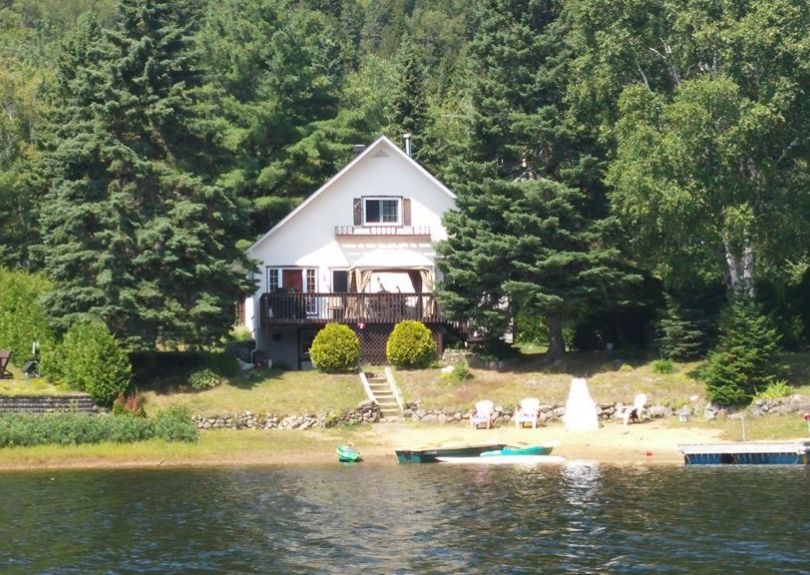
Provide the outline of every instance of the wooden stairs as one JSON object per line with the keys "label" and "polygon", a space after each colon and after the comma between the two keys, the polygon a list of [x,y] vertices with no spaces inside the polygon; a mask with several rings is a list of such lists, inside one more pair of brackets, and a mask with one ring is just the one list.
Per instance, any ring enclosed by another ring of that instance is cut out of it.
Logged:
{"label": "wooden stairs", "polygon": [[404,407],[399,389],[393,377],[393,374],[390,368],[386,368],[384,373],[361,372],[360,376],[369,399],[376,402],[379,406],[383,417],[388,419],[400,417]]}

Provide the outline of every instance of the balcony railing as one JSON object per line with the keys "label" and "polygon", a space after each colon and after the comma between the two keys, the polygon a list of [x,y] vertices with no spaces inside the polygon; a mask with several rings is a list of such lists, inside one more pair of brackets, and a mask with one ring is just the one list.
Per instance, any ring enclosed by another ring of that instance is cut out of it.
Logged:
{"label": "balcony railing", "polygon": [[341,323],[396,323],[408,319],[417,320],[426,323],[441,323],[443,319],[433,294],[401,293],[374,293],[370,294],[344,293],[267,293],[262,295],[260,301],[262,324],[273,323],[299,324],[336,322]]}
{"label": "balcony railing", "polygon": [[417,236],[424,237],[430,237],[430,226],[365,226],[339,225],[335,227],[335,234],[337,237],[346,236],[386,236],[409,237]]}

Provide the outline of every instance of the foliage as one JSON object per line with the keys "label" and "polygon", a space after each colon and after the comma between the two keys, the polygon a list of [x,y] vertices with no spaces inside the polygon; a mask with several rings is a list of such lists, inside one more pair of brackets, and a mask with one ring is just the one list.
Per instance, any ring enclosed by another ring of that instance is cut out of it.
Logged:
{"label": "foliage", "polygon": [[97,404],[108,407],[129,385],[131,368],[127,354],[105,325],[99,322],[84,321],[77,323],[69,329],[57,351],[60,377],[65,384],[72,388],[89,393]]}
{"label": "foliage", "polygon": [[239,366],[235,356],[226,351],[220,352],[212,352],[205,355],[205,363],[206,367],[218,375],[224,377],[231,377],[239,374]]}
{"label": "foliage", "polygon": [[190,411],[185,406],[173,406],[157,414],[154,423],[155,437],[161,438],[167,441],[196,442],[199,440],[199,431],[195,423],[191,417]]}
{"label": "foliage", "polygon": [[193,389],[198,391],[208,389],[214,388],[222,383],[222,377],[210,369],[205,369],[197,370],[190,373],[187,379],[188,385]]}
{"label": "foliage", "polygon": [[392,331],[386,344],[386,356],[389,362],[399,368],[417,368],[429,366],[436,355],[436,346],[431,330],[419,321],[406,320],[397,324]]}
{"label": "foliage", "polygon": [[173,407],[162,412],[155,418],[106,415],[93,415],[74,413],[23,414],[0,414],[0,447],[12,447],[50,444],[65,445],[75,445],[106,442],[121,443],[129,443],[156,438],[160,438],[170,442],[197,442],[199,433],[187,409],[180,407]]}
{"label": "foliage", "polygon": [[53,339],[46,312],[41,302],[42,296],[52,288],[50,282],[40,274],[32,274],[25,271],[15,271],[0,266],[0,349],[8,349],[12,351],[12,362],[20,366],[28,359],[32,358],[32,343],[38,341],[42,347],[49,347]]}
{"label": "foliage", "polygon": [[793,389],[787,382],[786,380],[778,380],[771,383],[763,390],[758,392],[754,395],[754,399],[775,399],[792,395]]}
{"label": "foliage", "polygon": [[152,421],[146,418],[122,416],[98,416],[75,413],[52,413],[48,414],[0,414],[0,447],[8,447],[42,445],[46,444],[73,445],[104,442],[127,443],[154,438],[154,426]]}
{"label": "foliage", "polygon": [[353,330],[345,325],[332,323],[327,325],[315,335],[310,351],[310,356],[315,367],[324,372],[335,372],[350,371],[356,369],[360,360],[360,344],[359,339]]}
{"label": "foliage", "polygon": [[112,413],[115,415],[129,415],[137,417],[146,417],[146,412],[144,407],[145,399],[142,394],[135,392],[128,394],[121,393],[114,401],[112,407]]}
{"label": "foliage", "polygon": [[674,372],[674,365],[671,359],[660,359],[655,361],[652,365],[652,369],[654,373],[661,374],[670,374]]}
{"label": "foliage", "polygon": [[445,375],[447,378],[458,382],[462,382],[473,378],[473,374],[469,371],[469,366],[466,360],[463,359],[458,361],[452,366],[452,371]]}
{"label": "foliage", "polygon": [[759,388],[763,389],[774,382],[784,374],[785,368],[779,362],[779,336],[762,313],[760,307],[752,300],[741,298],[727,310],[721,321],[721,334],[717,347],[711,353],[701,370],[700,377],[706,384],[707,393],[711,401],[721,404],[743,404],[749,402]]}
{"label": "foliage", "polygon": [[665,296],[665,303],[666,307],[658,323],[658,333],[657,343],[662,355],[666,358],[685,361],[696,359],[702,357],[708,349],[715,333],[713,321],[715,314],[705,306],[693,301],[685,301],[667,292]]}
{"label": "foliage", "polygon": [[216,343],[233,322],[233,303],[251,289],[244,270],[251,267],[235,243],[242,235],[238,208],[232,195],[215,182],[224,152],[218,129],[208,121],[214,101],[205,84],[194,37],[200,22],[199,8],[191,0],[143,2],[120,0],[114,24],[106,30],[92,18],[84,19],[64,45],[57,70],[58,95],[62,103],[54,117],[55,135],[47,157],[51,181],[41,217],[46,270],[56,286],[45,300],[48,311],[63,330],[78,318],[100,317],[129,349],[153,349],[158,345],[200,345]]}

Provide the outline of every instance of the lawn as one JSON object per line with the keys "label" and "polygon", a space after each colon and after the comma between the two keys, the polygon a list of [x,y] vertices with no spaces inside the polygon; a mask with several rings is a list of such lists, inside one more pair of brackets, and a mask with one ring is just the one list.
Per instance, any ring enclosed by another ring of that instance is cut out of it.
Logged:
{"label": "lawn", "polygon": [[207,415],[231,414],[248,410],[258,413],[271,413],[276,415],[341,413],[353,409],[366,398],[360,379],[356,374],[321,374],[315,371],[258,370],[230,378],[224,383],[210,390],[198,391],[157,381],[144,391],[147,412],[152,413],[177,404],[187,406],[194,414]]}
{"label": "lawn", "polygon": [[652,361],[626,360],[614,355],[597,353],[592,354],[572,354],[567,363],[568,369],[545,366],[540,361],[529,361],[499,370],[483,369],[471,369],[472,378],[465,381],[457,381],[443,374],[437,369],[413,370],[401,370],[396,373],[397,380],[407,401],[420,400],[423,407],[455,407],[465,409],[471,408],[478,399],[491,399],[498,405],[513,406],[529,395],[549,404],[565,404],[572,377],[586,377],[591,396],[598,402],[622,401],[631,402],[636,393],[645,392],[653,403],[660,403],[677,407],[689,402],[692,397],[704,398],[705,387],[695,379],[696,363],[676,363],[673,374],[655,374]]}

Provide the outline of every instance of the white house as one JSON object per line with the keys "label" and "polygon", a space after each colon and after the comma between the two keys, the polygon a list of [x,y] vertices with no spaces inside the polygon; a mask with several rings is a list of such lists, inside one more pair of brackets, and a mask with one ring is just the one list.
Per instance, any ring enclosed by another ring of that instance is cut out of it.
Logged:
{"label": "white house", "polygon": [[442,317],[432,293],[437,280],[435,243],[446,237],[441,216],[455,205],[455,195],[386,137],[382,136],[358,155],[351,162],[250,247],[249,256],[260,263],[257,292],[245,301],[244,320],[260,350],[275,364],[293,368],[309,367],[309,347],[317,331],[328,322],[342,322],[353,328],[360,338],[364,361],[378,362],[384,359],[384,345],[393,326],[404,319],[416,319],[428,324],[441,341]]}

